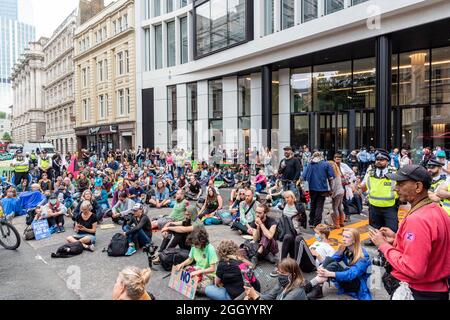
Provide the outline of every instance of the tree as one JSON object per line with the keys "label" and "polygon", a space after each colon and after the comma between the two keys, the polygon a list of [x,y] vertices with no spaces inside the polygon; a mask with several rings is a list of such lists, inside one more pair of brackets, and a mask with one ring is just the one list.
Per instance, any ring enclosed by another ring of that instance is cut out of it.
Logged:
{"label": "tree", "polygon": [[2,138],[2,140],[11,142],[12,140],[12,139],[9,133],[7,132],[5,132]]}

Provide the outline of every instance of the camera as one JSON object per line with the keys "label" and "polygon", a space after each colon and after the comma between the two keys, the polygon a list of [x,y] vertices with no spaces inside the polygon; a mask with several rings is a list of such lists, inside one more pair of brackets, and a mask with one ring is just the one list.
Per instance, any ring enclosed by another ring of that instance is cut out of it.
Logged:
{"label": "camera", "polygon": [[374,257],[372,260],[372,264],[376,266],[382,267],[387,271],[385,272],[389,273],[392,271],[392,267],[391,266],[383,254],[379,251],[378,252],[378,256]]}
{"label": "camera", "polygon": [[142,248],[143,252],[146,253],[148,259],[149,267],[150,268],[152,268],[153,264],[153,260],[155,257],[156,252],[158,248],[158,246],[150,244],[148,244],[143,247]]}

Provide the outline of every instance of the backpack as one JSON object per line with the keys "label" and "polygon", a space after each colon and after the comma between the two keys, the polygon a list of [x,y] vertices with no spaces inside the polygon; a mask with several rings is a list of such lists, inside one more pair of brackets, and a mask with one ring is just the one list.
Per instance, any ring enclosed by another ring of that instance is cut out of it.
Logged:
{"label": "backpack", "polygon": [[283,241],[285,236],[290,234],[294,236],[294,238],[297,234],[297,233],[290,218],[284,215],[283,214],[278,222],[276,232],[276,237],[278,241]]}
{"label": "backpack", "polygon": [[250,240],[246,240],[245,242],[240,245],[241,252],[245,255],[248,260],[249,260],[255,256],[257,255],[258,247],[259,249],[259,244]]}
{"label": "backpack", "polygon": [[219,211],[218,214],[223,224],[227,225],[231,225],[231,224],[233,221],[233,217],[231,213],[227,211]]}
{"label": "backpack", "polygon": [[83,244],[79,241],[74,243],[68,243],[58,248],[56,253],[52,253],[51,256],[53,258],[67,258],[75,256],[81,254],[84,250]]}
{"label": "backpack", "polygon": [[25,240],[27,241],[35,239],[35,237],[33,229],[31,226],[32,225],[28,225],[24,231],[23,234]]}
{"label": "backpack", "polygon": [[122,234],[118,233],[113,236],[109,245],[108,246],[107,252],[108,256],[116,257],[121,256],[125,256],[129,246],[128,243],[127,237]]}
{"label": "backpack", "polygon": [[315,259],[310,250],[304,239],[302,238],[300,242],[299,249],[297,253],[297,262],[302,272],[306,273],[310,273],[316,271],[316,268]]}
{"label": "backpack", "polygon": [[169,248],[159,253],[159,255],[160,263],[164,270],[169,271],[171,271],[173,266],[181,263],[188,259],[189,255],[189,251],[184,249],[176,248]]}

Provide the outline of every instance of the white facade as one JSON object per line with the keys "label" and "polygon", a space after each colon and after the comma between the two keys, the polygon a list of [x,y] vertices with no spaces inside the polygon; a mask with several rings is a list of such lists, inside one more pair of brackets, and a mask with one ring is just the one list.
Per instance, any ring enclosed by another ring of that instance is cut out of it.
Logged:
{"label": "white facade", "polygon": [[45,79],[44,70],[44,56],[43,49],[49,38],[41,38],[36,42],[30,42],[29,47],[21,57],[14,67],[14,70],[11,76],[13,90],[14,102],[12,110],[12,136],[13,142],[22,144],[29,141],[36,140],[44,140],[46,124],[44,113],[44,99],[42,87]]}
{"label": "white facade", "polygon": [[[210,137],[206,133],[210,127],[208,111],[211,103],[208,80],[222,79],[223,112],[222,116],[223,142],[228,150],[240,145],[242,133],[235,134],[238,128],[238,73],[251,79],[250,116],[250,148],[258,148],[264,145],[261,132],[262,124],[262,76],[260,70],[263,65],[275,65],[278,79],[272,82],[278,84],[279,94],[276,119],[272,132],[272,146],[280,150],[284,146],[294,143],[291,139],[291,74],[289,68],[277,67],[276,62],[363,40],[372,38],[450,17],[450,1],[402,0],[338,1],[320,0],[307,2],[316,4],[317,16],[304,23],[307,14],[304,0],[279,1],[253,1],[253,40],[194,60],[194,5],[191,0],[185,7],[178,0],[173,11],[167,10],[165,1],[147,0],[136,6],[137,32],[137,131],[137,145],[141,145],[143,121],[141,109],[147,106],[142,104],[140,91],[150,88],[154,89],[154,145],[165,149],[172,147],[169,143],[175,139],[181,148],[188,148],[191,133],[186,131],[186,87],[188,83],[197,82],[197,137],[195,144],[200,159],[206,159],[211,148]],[[173,138],[169,137],[167,110],[170,100],[166,87],[175,85],[177,89],[177,124],[178,134]],[[188,22],[188,59],[182,64],[182,39],[181,21],[186,18]],[[168,29],[171,22],[175,22],[175,66],[168,63],[170,51]],[[162,39],[161,49],[157,46]],[[220,2],[214,1],[212,7]]]}
{"label": "white facade", "polygon": [[45,62],[44,73],[45,71],[45,83],[43,88],[45,100],[46,140],[51,142],[55,147],[55,149],[64,154],[68,152],[73,152],[77,150],[75,133],[74,129],[75,121],[74,98],[74,72],[73,59],[74,51],[73,38],[76,25],[77,13],[75,9],[56,30],[44,48]]}

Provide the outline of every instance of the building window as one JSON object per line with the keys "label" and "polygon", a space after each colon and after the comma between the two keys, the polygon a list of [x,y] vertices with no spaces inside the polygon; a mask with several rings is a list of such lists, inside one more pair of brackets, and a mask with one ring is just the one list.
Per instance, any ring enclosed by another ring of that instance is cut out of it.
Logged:
{"label": "building window", "polygon": [[168,134],[168,146],[172,148],[176,147],[177,143],[177,131],[176,133],[177,125],[177,90],[176,86],[169,86],[167,88],[168,106],[167,104]]}
{"label": "building window", "polygon": [[209,118],[212,119],[221,119],[223,116],[223,101],[222,97],[223,93],[222,88],[222,81],[220,80],[211,80],[213,81],[209,81]]}
{"label": "building window", "polygon": [[353,108],[358,109],[375,108],[376,82],[376,62],[374,57],[371,58],[355,60],[353,62],[353,90],[352,99],[351,103]]}
{"label": "building window", "polygon": [[117,54],[117,75],[123,75],[125,73],[124,58],[124,52],[120,52],[118,53]]}
{"label": "building window", "polygon": [[145,59],[144,57],[145,65],[145,71],[150,71],[151,67],[151,57],[150,53],[151,43],[150,29],[148,28],[144,30],[145,48]]}
{"label": "building window", "polygon": [[89,121],[89,99],[84,99],[82,103],[83,107],[83,120],[85,121]]}
{"label": "building window", "polygon": [[166,0],[166,13],[170,13],[170,12],[174,11],[174,10],[176,6],[175,1],[177,0]]}
{"label": "building window", "polygon": [[103,61],[99,61],[97,64],[98,76],[98,80],[99,82],[103,82],[104,80],[104,76],[103,71],[104,73],[103,65]]}
{"label": "building window", "polygon": [[273,33],[274,31],[274,0],[264,0],[264,35],[268,35]]}
{"label": "building window", "polygon": [[176,58],[175,60],[176,55],[175,50],[176,50],[175,45],[175,21],[172,21],[167,23],[167,66],[170,67],[175,65],[176,63]]}
{"label": "building window", "polygon": [[155,69],[160,69],[163,67],[162,46],[162,25],[157,25],[159,26],[155,26]]}
{"label": "building window", "polygon": [[344,0],[325,0],[325,15],[330,14],[338,11],[344,9]]}
{"label": "building window", "polygon": [[100,119],[104,119],[106,115],[106,108],[105,103],[106,105],[106,100],[104,95],[100,95],[99,98],[99,117]]}
{"label": "building window", "polygon": [[125,61],[125,72],[127,75],[130,71],[129,56],[129,51],[127,50],[124,51]]}
{"label": "building window", "polygon": [[187,108],[188,130],[188,147],[192,152],[193,159],[196,159],[195,150],[196,143],[197,139],[197,117],[198,119],[197,110],[197,83],[188,83],[187,86]]}
{"label": "building window", "polygon": [[[431,103],[450,103],[450,47],[445,47],[441,48],[432,49],[432,65],[431,76],[432,74],[431,83]],[[445,109],[448,110],[448,107]]]}
{"label": "building window", "polygon": [[127,114],[130,114],[131,112],[131,102],[130,98],[131,100],[130,90],[128,87],[125,91],[126,98],[126,102]]}
{"label": "building window", "polygon": [[356,5],[367,1],[369,0],[352,0],[352,5]]}
{"label": "building window", "polygon": [[157,17],[161,15],[161,0],[153,0],[153,17]]}
{"label": "building window", "polygon": [[318,16],[318,0],[302,0],[302,22],[306,22],[317,18]]}
{"label": "building window", "polygon": [[128,27],[128,15],[126,14],[124,14],[122,18],[122,31],[126,30]]}
{"label": "building window", "polygon": [[125,94],[124,89],[121,89],[117,91],[117,98],[118,114],[119,116],[123,116],[125,113]]}
{"label": "building window", "polygon": [[246,31],[246,0],[211,0],[195,8],[196,25],[195,23],[196,44],[195,48],[196,52],[196,58],[200,57],[207,54],[212,53],[224,48],[244,42],[247,38]]}
{"label": "building window", "polygon": [[83,68],[82,71],[82,84],[83,88],[86,88],[88,84],[88,68]]}
{"label": "building window", "polygon": [[281,16],[282,28],[283,30],[294,26],[295,24],[295,0],[282,0],[281,7]]}
{"label": "building window", "polygon": [[312,105],[312,76],[311,67],[303,67],[305,68],[293,69],[291,72],[291,112],[293,113],[306,112],[311,111]]}
{"label": "building window", "polygon": [[251,79],[250,75],[238,78],[238,124],[239,134],[238,139],[239,145],[239,150],[245,152],[250,146],[250,140],[251,118]]}
{"label": "building window", "polygon": [[428,50],[422,50],[413,52],[403,53],[399,55],[399,105],[406,105],[429,104],[429,54]]}
{"label": "building window", "polygon": [[180,49],[181,59],[181,63],[187,63],[188,61],[188,32],[187,17],[184,17],[180,19],[180,41],[181,41],[180,45],[181,51]]}
{"label": "building window", "polygon": [[151,0],[145,0],[144,5],[144,19],[150,19],[151,17],[151,5],[153,1]]}

